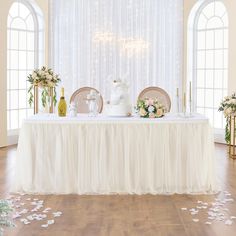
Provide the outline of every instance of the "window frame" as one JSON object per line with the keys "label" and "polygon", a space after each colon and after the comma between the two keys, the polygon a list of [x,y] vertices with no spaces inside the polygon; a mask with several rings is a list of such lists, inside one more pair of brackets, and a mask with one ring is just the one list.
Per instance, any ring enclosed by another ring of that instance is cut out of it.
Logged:
{"label": "window frame", "polygon": [[[30,51],[34,52],[34,68],[38,68],[40,59],[40,56],[44,57],[44,51],[43,54],[40,50],[40,44],[39,40],[40,32],[42,32],[44,37],[44,28],[43,26],[41,30],[40,27],[39,20],[39,14],[38,14],[36,9],[35,8],[31,3],[26,0],[16,0],[18,1],[13,1],[9,9],[7,17],[7,61],[9,62],[11,60],[10,57],[10,52],[15,51],[19,52],[22,51],[27,53]],[[27,95],[26,96],[26,104],[25,102],[26,107],[22,108],[21,109],[18,102],[18,107],[15,109],[11,108],[11,99],[9,95],[7,109],[6,111],[8,115],[7,118],[7,124],[8,122],[7,128],[8,136],[14,135],[18,135],[19,130],[20,128],[19,111],[22,110],[26,110],[26,115],[28,115],[28,110],[33,108],[34,107],[30,108],[29,107],[27,103]],[[34,46],[33,50],[30,50],[26,47],[26,49],[22,50],[19,47],[19,41],[18,43],[18,47],[17,49],[13,49],[11,48],[9,43],[11,42],[11,33],[12,31],[16,32],[20,32],[20,31],[28,33],[29,32],[34,34]],[[28,16],[23,19],[18,13],[18,16],[12,17],[10,12],[12,7],[14,3],[23,4],[29,11],[30,12]],[[21,70],[19,67],[19,58],[18,60],[18,68],[14,69],[10,67],[10,63],[9,63],[8,62],[7,70],[7,95],[9,91],[13,91],[13,90],[18,91],[18,98],[19,96],[19,91],[25,90],[27,94],[27,88],[26,86],[26,89],[20,89],[19,85],[18,83],[18,88],[14,89],[10,89],[12,88],[8,85],[10,78],[10,72],[15,71],[20,72]],[[11,128],[11,122],[9,125],[10,120],[11,120],[9,111],[13,111],[11,110],[17,110],[18,112],[18,128],[14,129]],[[11,26],[13,22],[13,20],[18,18],[22,20],[23,20],[26,25],[26,29],[19,29],[12,27]],[[34,30],[31,30],[27,29],[27,24],[25,19],[31,15],[32,17],[34,26]],[[27,72],[27,66],[22,70]],[[41,42],[42,46],[44,45],[44,39],[43,37],[43,42]],[[19,80],[19,73],[18,75],[18,82]],[[27,59],[27,54],[26,55],[26,61]]]}
{"label": "window frame", "polygon": [[[225,7],[226,11],[222,17],[226,14],[228,19],[228,12],[226,7],[223,1],[219,0],[204,0],[199,2],[197,6],[197,10],[193,8],[193,18],[188,27],[188,29],[191,33],[190,40],[193,41],[188,43],[188,50],[191,49],[190,57],[191,69],[191,73],[187,72],[192,82],[193,88],[193,107],[194,111],[197,111],[197,91],[199,88],[197,85],[197,80],[198,78],[197,73],[200,69],[205,72],[210,69],[205,66],[204,68],[198,68],[198,52],[201,51],[205,52],[209,50],[210,51],[214,52],[218,50],[220,51],[227,50],[227,57],[228,59],[229,47],[225,48],[224,46],[218,49],[214,47],[211,49],[206,49],[199,50],[198,45],[198,32],[205,32],[219,30],[227,30],[227,35],[229,35],[229,26],[225,27],[225,26],[217,28],[207,28],[207,23],[214,17],[218,17],[222,20],[219,16],[212,16],[207,20],[206,25],[204,29],[198,29],[198,23],[201,15],[203,11],[209,4],[217,2],[221,2]],[[214,108],[215,110],[214,101],[214,90],[218,89],[222,91],[228,90],[228,75],[226,76],[227,84],[226,88],[223,86],[224,80],[222,82],[222,87],[218,88],[214,87],[214,78],[213,81],[213,88],[209,88],[213,90],[213,106],[209,108],[213,109],[213,120],[214,118]],[[223,64],[223,68],[216,68],[214,64],[211,69],[215,75],[215,71],[221,69],[223,73],[228,72],[228,64],[226,68]],[[212,124],[216,133],[221,133],[224,128],[215,128],[213,123]],[[208,89],[206,86],[206,79],[204,79],[204,90]],[[204,104],[203,109],[207,108],[204,97]],[[206,35],[205,37],[205,48],[206,46]],[[222,126],[224,123],[222,121]],[[205,59],[206,61],[206,54]],[[191,19],[191,13],[190,16]],[[215,58],[214,61],[215,64]],[[222,116],[223,118],[223,113]],[[224,53],[223,56],[224,57]]]}

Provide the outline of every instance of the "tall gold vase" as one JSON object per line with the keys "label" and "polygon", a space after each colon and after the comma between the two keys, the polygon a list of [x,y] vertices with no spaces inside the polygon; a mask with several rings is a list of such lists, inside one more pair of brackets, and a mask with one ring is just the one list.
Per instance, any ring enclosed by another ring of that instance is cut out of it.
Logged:
{"label": "tall gold vase", "polygon": [[[34,86],[34,114],[37,114],[39,110],[39,104],[37,103],[39,103],[38,99],[39,101],[39,88],[38,86]],[[54,93],[54,89],[53,87],[49,87],[47,88],[49,91],[50,102],[49,107],[49,113],[53,113],[54,111],[53,99]]]}
{"label": "tall gold vase", "polygon": [[236,116],[230,116],[229,127],[230,125],[230,143],[228,144],[229,146],[229,157],[233,159],[236,159]]}

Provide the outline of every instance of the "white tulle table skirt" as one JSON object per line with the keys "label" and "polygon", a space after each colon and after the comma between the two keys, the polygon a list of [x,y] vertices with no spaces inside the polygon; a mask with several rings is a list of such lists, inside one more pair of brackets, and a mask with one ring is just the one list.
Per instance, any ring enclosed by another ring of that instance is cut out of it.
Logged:
{"label": "white tulle table skirt", "polygon": [[147,193],[156,194],[189,193],[211,193],[219,190],[216,182],[215,169],[214,148],[212,131],[207,119],[198,115],[192,118],[182,118],[170,115],[160,119],[124,118],[108,118],[101,116],[94,118],[89,118],[85,116],[80,116],[76,118],[60,118],[54,115],[37,115],[24,121],[20,134],[18,148],[18,154],[15,167],[15,177],[13,181],[11,190],[14,192],[67,194],[71,193],[84,194],[126,194],[143,194]]}

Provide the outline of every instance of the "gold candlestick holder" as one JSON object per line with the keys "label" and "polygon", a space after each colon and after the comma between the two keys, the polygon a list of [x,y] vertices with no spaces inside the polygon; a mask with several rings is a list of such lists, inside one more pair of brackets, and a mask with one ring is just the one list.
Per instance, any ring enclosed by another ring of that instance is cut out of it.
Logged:
{"label": "gold candlestick holder", "polygon": [[229,148],[229,157],[233,159],[236,159],[236,116],[232,115],[229,120],[229,124],[230,130],[229,128],[230,134],[230,143],[228,144]]}
{"label": "gold candlestick holder", "polygon": [[[37,103],[39,103],[38,99],[39,101],[39,88],[36,84],[34,87],[34,114],[37,114],[39,110],[39,104]],[[53,113],[54,111],[53,97],[54,95],[54,88],[52,87],[47,87],[46,89],[48,90],[49,98],[49,113]]]}

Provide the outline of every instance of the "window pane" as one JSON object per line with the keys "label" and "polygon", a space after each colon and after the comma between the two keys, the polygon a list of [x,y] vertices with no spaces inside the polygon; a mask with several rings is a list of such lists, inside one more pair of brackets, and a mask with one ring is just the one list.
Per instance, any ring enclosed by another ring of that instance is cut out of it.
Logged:
{"label": "window pane", "polygon": [[213,126],[213,113],[214,115],[213,109],[210,109],[206,108],[205,110],[205,114],[209,119],[210,122]]}
{"label": "window pane", "polygon": [[204,12],[205,16],[209,18],[213,16],[214,14],[214,3],[209,3],[203,10],[203,14]]}
{"label": "window pane", "polygon": [[10,51],[9,56],[9,68],[12,69],[18,69],[18,51]]}
{"label": "window pane", "polygon": [[223,23],[221,19],[218,17],[213,17],[208,21],[207,26],[207,28],[210,29],[219,28],[223,27]]}
{"label": "window pane", "polygon": [[223,51],[224,55],[224,68],[228,68],[228,51],[226,50]]}
{"label": "window pane", "polygon": [[215,89],[214,92],[214,107],[217,108],[218,108],[223,98],[223,94],[221,89]]}
{"label": "window pane", "polygon": [[23,20],[19,18],[16,18],[12,21],[11,28],[18,29],[22,29],[20,30],[25,29],[26,31],[26,25],[24,21],[25,20]]}
{"label": "window pane", "polygon": [[10,44],[8,46],[9,49],[18,49],[19,41],[18,35],[18,31],[11,30],[13,31],[8,31],[9,33],[10,38],[9,40]]}
{"label": "window pane", "polygon": [[34,21],[32,15],[29,15],[26,20],[27,25],[27,29],[30,30],[34,30]]}
{"label": "window pane", "polygon": [[205,76],[205,70],[197,70],[197,86],[198,88],[202,88],[205,87],[205,81],[204,83],[205,79],[204,80]]}
{"label": "window pane", "polygon": [[223,88],[226,89],[228,88],[228,70],[224,70],[223,74],[224,74]]}
{"label": "window pane", "polygon": [[197,53],[197,68],[205,68],[205,52],[200,51],[200,52]]}
{"label": "window pane", "polygon": [[24,19],[30,14],[30,12],[27,7],[23,4],[19,4],[19,16]]}
{"label": "window pane", "polygon": [[224,27],[228,27],[228,16],[226,13],[222,18],[223,24],[224,22]]}
{"label": "window pane", "polygon": [[19,54],[19,69],[24,69],[24,71],[27,67],[27,61],[26,57],[27,53],[24,51],[20,51]]}
{"label": "window pane", "polygon": [[197,107],[204,107],[204,100],[205,94],[204,93],[204,89],[197,89]]}
{"label": "window pane", "polygon": [[26,71],[20,71],[19,74],[19,89],[27,89],[26,86],[26,79],[27,81]]}
{"label": "window pane", "polygon": [[206,34],[206,49],[213,49],[214,47],[214,31],[207,31]]}
{"label": "window pane", "polygon": [[213,89],[206,89],[205,92],[206,99],[205,100],[205,107],[213,107]]}
{"label": "window pane", "polygon": [[218,16],[222,17],[225,13],[226,11],[226,9],[223,3],[219,1],[215,1],[215,10],[214,8],[215,12],[215,15]]}
{"label": "window pane", "polygon": [[198,21],[198,29],[204,29],[206,26],[207,22],[207,18],[202,14],[201,14]]}
{"label": "window pane", "polygon": [[14,111],[10,111],[10,119],[11,129],[18,129],[18,110]]}
{"label": "window pane", "polygon": [[18,86],[18,71],[10,71],[9,74],[9,85],[11,85],[7,88],[12,89],[16,89],[20,88]]}
{"label": "window pane", "polygon": [[26,50],[27,46],[26,47],[27,43],[26,32],[19,32],[19,49],[22,50]]}
{"label": "window pane", "polygon": [[16,90],[14,90],[10,92],[10,107],[8,108],[13,109],[18,109],[18,90],[14,91]]}
{"label": "window pane", "polygon": [[198,49],[205,49],[206,45],[205,47],[205,34],[207,33],[203,32],[198,32]]}
{"label": "window pane", "polygon": [[34,53],[32,52],[28,52],[28,64],[27,69],[31,69],[31,70],[35,69],[35,67],[34,64],[35,66],[34,59]]}
{"label": "window pane", "polygon": [[224,73],[223,75],[223,70],[215,70],[215,74],[214,85],[215,88],[222,88],[223,86],[223,81],[224,83],[223,78]]}
{"label": "window pane", "polygon": [[19,90],[19,108],[26,108],[26,92],[27,94],[26,90]]}
{"label": "window pane", "polygon": [[214,52],[212,51],[207,51],[206,54],[206,68],[212,69],[213,67],[214,69]]}
{"label": "window pane", "polygon": [[30,50],[34,50],[34,33],[27,33],[27,49]]}
{"label": "window pane", "polygon": [[206,73],[206,88],[213,88],[214,87],[213,82],[213,72],[214,74],[213,70],[207,70]]}
{"label": "window pane", "polygon": [[224,48],[228,48],[228,30],[224,30]]}
{"label": "window pane", "polygon": [[224,68],[224,64],[223,62],[224,58],[223,51],[221,50],[216,50],[215,53],[215,68]]}
{"label": "window pane", "polygon": [[224,46],[224,34],[223,30],[216,30],[215,33],[215,48],[223,48]]}

